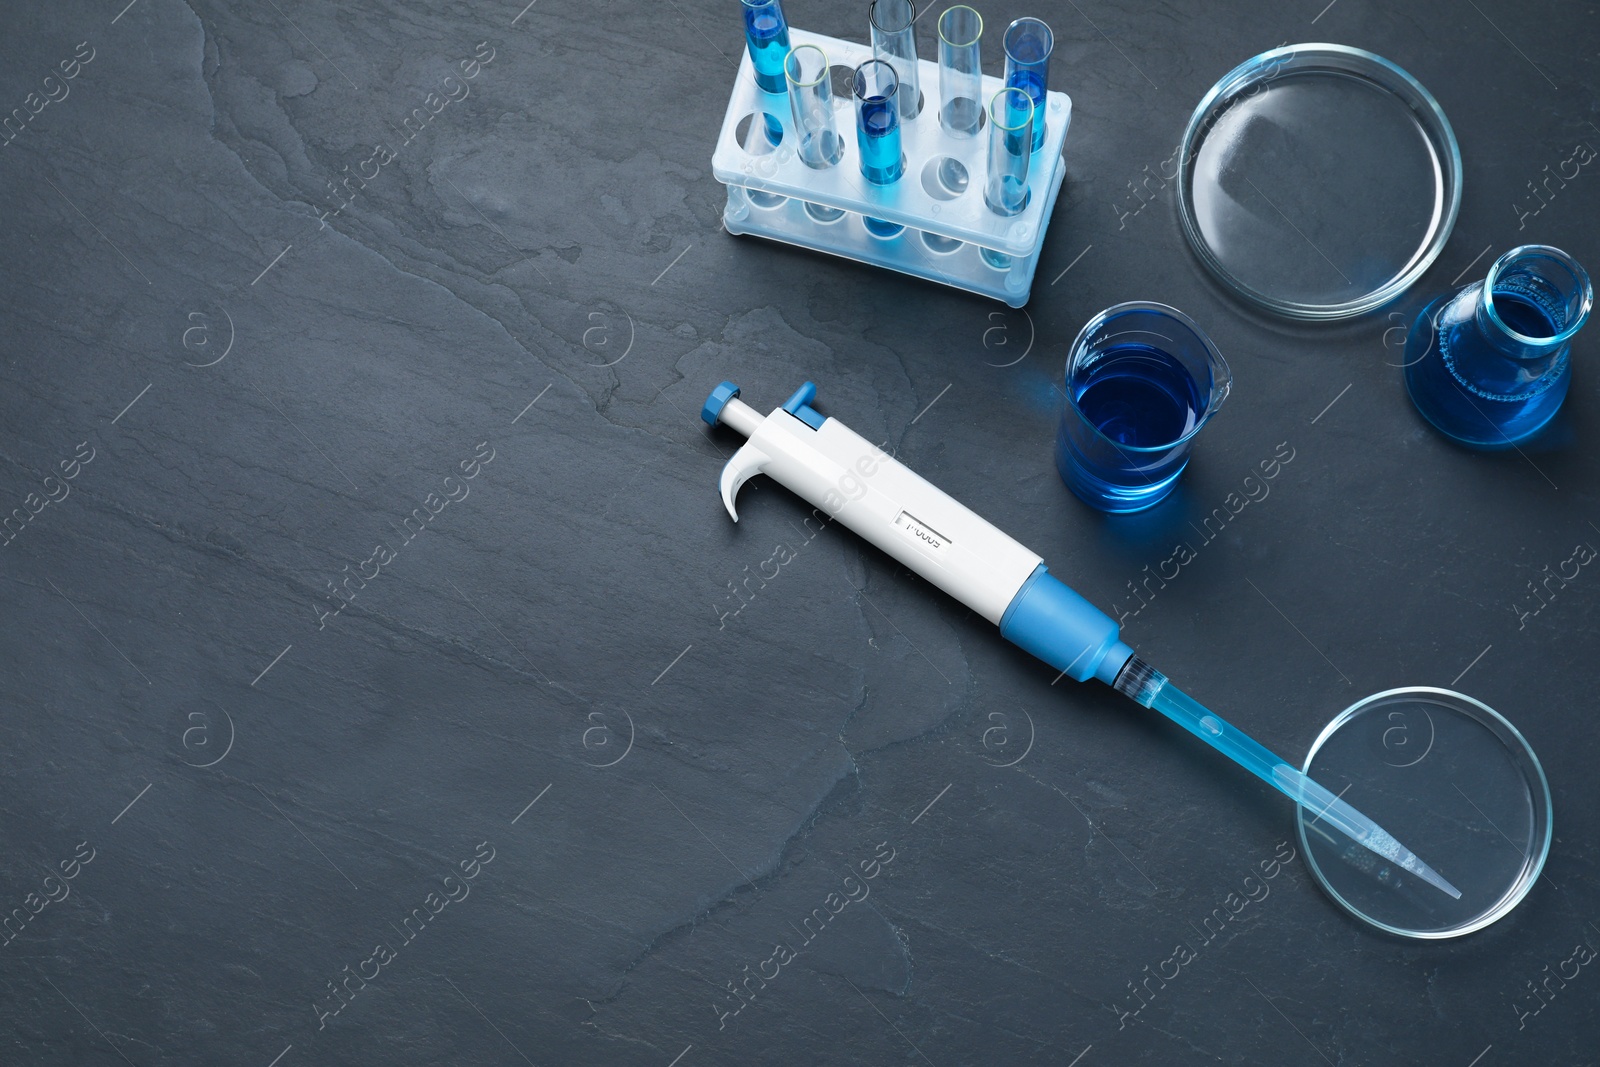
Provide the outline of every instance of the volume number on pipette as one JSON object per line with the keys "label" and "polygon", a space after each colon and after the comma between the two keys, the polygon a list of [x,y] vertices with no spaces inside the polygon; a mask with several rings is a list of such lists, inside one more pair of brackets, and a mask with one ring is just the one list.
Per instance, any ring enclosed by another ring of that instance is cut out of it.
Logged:
{"label": "volume number on pipette", "polygon": [[905,530],[919,543],[936,552],[941,552],[949,546],[949,539],[933,530],[905,511],[901,511],[894,521],[896,526]]}

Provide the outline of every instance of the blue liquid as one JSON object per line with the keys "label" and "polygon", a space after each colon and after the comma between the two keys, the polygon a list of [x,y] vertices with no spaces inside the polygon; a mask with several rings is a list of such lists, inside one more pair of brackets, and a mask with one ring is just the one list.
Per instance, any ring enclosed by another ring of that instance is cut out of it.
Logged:
{"label": "blue liquid", "polygon": [[[1424,308],[1407,336],[1405,376],[1407,388],[1419,411],[1445,435],[1470,447],[1487,450],[1508,449],[1534,435],[1552,418],[1566,396],[1571,378],[1565,348],[1547,364],[1514,358],[1509,352],[1526,350],[1524,346],[1497,345],[1484,336],[1473,313],[1480,296],[1475,288],[1469,297],[1449,293]],[[1559,310],[1545,306],[1538,294],[1519,288],[1496,288],[1493,305],[1502,322],[1512,330],[1530,338],[1550,337],[1560,332],[1562,316]]]}
{"label": "blue liquid", "polygon": [[768,93],[785,93],[787,88],[784,66],[790,47],[787,24],[780,6],[775,2],[758,8],[743,5],[747,44],[759,88]]}
{"label": "blue liquid", "polygon": [[1143,343],[1111,344],[1091,365],[1077,370],[1067,385],[1073,403],[1065,414],[1057,442],[1057,466],[1066,484],[1084,501],[1107,512],[1130,512],[1151,506],[1165,497],[1187,463],[1187,447],[1161,452],[1193,431],[1204,416],[1211,383],[1199,384],[1184,365],[1169,353]]}
{"label": "blue liquid", "polygon": [[896,236],[906,228],[902,225],[868,216],[863,216],[863,223],[868,232],[878,238],[888,238]]}
{"label": "blue liquid", "polygon": [[882,96],[874,96],[858,101],[857,132],[862,174],[869,182],[879,185],[893,184],[902,177],[904,170],[898,114],[893,100]]}
{"label": "blue liquid", "polygon": [[783,137],[783,128],[778,119],[770,113],[763,112],[761,116],[765,134],[768,144],[775,147],[781,144]]}
{"label": "blue liquid", "polygon": [[1544,338],[1551,337],[1560,332],[1554,320],[1555,316],[1528,295],[1512,290],[1498,290],[1495,295],[1495,308],[1500,319],[1515,332],[1531,338]]}
{"label": "blue liquid", "polygon": [[1096,429],[1116,443],[1137,448],[1155,448],[1171,444],[1193,429],[1203,409],[1199,387],[1184,365],[1169,354],[1145,343],[1115,344],[1072,383],[1072,394],[1082,414]]}
{"label": "blue liquid", "polygon": [[1017,88],[1026,92],[1034,104],[1033,133],[1032,149],[1036,151],[1042,146],[1046,128],[1045,115],[1047,82],[1046,72],[1032,69],[1015,69],[1007,77],[1006,84],[1008,88]]}

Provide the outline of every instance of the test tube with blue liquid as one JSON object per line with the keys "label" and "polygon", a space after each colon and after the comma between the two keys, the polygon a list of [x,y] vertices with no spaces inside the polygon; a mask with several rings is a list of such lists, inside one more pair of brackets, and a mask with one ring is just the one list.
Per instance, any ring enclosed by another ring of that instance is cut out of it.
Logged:
{"label": "test tube with blue liquid", "polygon": [[741,0],[747,46],[758,87],[767,93],[783,93],[786,89],[784,64],[790,48],[788,26],[780,0]]}
{"label": "test tube with blue liquid", "polygon": [[[1026,208],[1029,199],[1028,176],[1032,150],[1032,131],[1038,117],[1033,100],[1022,89],[1007,87],[996,93],[989,105],[989,135],[984,199],[988,208],[998,215],[1007,217],[1019,214]],[[1013,256],[987,248],[980,248],[980,254],[986,264],[997,270],[1007,270],[1012,266]]]}
{"label": "test tube with blue liquid", "polygon": [[[905,171],[897,96],[902,88],[895,68],[885,61],[875,59],[864,62],[855,69],[853,83],[855,102],[857,137],[862,175],[871,184],[881,186],[893,185],[901,179]],[[885,238],[895,236],[905,228],[899,224],[862,216],[869,234]]]}
{"label": "test tube with blue liquid", "polygon": [[1047,24],[1037,18],[1025,17],[1012,22],[1006,30],[1003,40],[1005,56],[1004,85],[1026,91],[1034,103],[1036,110],[1032,148],[1035,152],[1042,146],[1046,130],[1045,110],[1050,58],[1053,48],[1053,34]]}

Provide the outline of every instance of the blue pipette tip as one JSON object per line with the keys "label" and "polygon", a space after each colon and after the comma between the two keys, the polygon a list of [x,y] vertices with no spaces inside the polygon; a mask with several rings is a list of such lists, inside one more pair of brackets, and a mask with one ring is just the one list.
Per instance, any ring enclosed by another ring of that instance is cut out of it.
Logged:
{"label": "blue pipette tip", "polygon": [[1272,771],[1270,781],[1306,809],[1317,812],[1311,822],[1323,821],[1365,848],[1399,866],[1455,899],[1460,899],[1461,892],[1374,821],[1303,773],[1281,762]]}
{"label": "blue pipette tip", "polygon": [[1374,823],[1377,840],[1370,843],[1366,841],[1360,842],[1374,852],[1392,859],[1403,868],[1449,895],[1454,899],[1460,899],[1462,894],[1455,886]]}
{"label": "blue pipette tip", "polygon": [[1445,892],[1453,898],[1459,900],[1463,894],[1458,889],[1419,860],[1417,860],[1419,869],[1414,872]]}
{"label": "blue pipette tip", "polygon": [[1133,655],[1117,674],[1114,687],[1144,706],[1157,710],[1265,781],[1308,810],[1316,812],[1311,822],[1321,821],[1367,849],[1415,875],[1455,899],[1461,898],[1461,892],[1371,819],[1302,772],[1168,682],[1164,675]]}

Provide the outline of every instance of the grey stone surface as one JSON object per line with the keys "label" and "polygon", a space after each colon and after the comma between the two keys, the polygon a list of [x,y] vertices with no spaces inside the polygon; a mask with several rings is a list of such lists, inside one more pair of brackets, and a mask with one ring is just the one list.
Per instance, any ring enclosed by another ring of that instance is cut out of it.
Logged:
{"label": "grey stone surface", "polygon": [[[1562,439],[1529,455],[1472,456],[1429,432],[1403,395],[1394,332],[1431,296],[1517,242],[1544,240],[1600,265],[1600,179],[1586,170],[1518,229],[1528,183],[1599,135],[1598,9],[1592,3],[1276,3],[980,5],[991,27],[1032,12],[1057,27],[1056,82],[1075,99],[1067,178],[1026,313],[940,287],[725,233],[709,159],[743,38],[729,4],[270,2],[70,1],[5,10],[0,108],[29,118],[0,152],[4,388],[0,392],[0,513],[20,506],[73,456],[93,455],[0,553],[0,892],[28,921],[0,952],[0,1059],[9,1064],[781,1064],[1596,1063],[1600,980],[1583,970],[1521,1019],[1515,998],[1600,932],[1593,683],[1600,581],[1585,574],[1519,629],[1525,584],[1598,532],[1594,329],[1579,338]],[[1127,587],[1285,441],[1297,458],[1124,629],[1144,657],[1291,759],[1356,697],[1400,684],[1458,684],[1516,721],[1546,763],[1558,819],[1547,875],[1512,917],[1459,943],[1406,944],[1367,931],[1324,898],[1297,857],[1260,901],[1129,1019],[1130,989],[1293,833],[1288,803],[1107,689],[1061,683],[971,615],[769,484],[751,486],[734,527],[714,491],[733,437],[697,421],[704,394],[726,377],[767,408],[812,377],[823,407],[1031,545],[1097,604],[1131,609]],[[1128,215],[1128,185],[1168,156],[1192,106],[1220,74],[1257,51],[1301,40],[1336,40],[1388,55],[1433,89],[1462,141],[1466,194],[1454,238],[1416,291],[1371,317],[1327,329],[1264,322],[1220,294],[1183,247],[1169,189]],[[1205,325],[1232,361],[1238,384],[1171,501],[1139,519],[1104,518],[1070,498],[1049,457],[1061,354],[1089,314],[1135,297],[1179,305]],[[862,4],[792,0],[793,25],[861,39]],[[795,554],[735,615],[732,591],[783,544]],[[778,969],[743,1009],[727,986]],[[863,898],[821,923],[851,873]]]}

